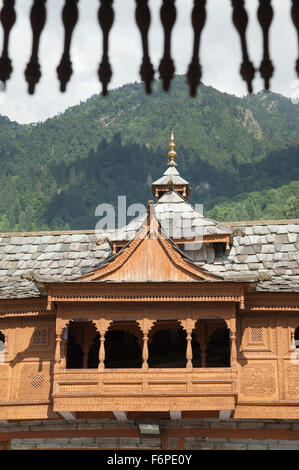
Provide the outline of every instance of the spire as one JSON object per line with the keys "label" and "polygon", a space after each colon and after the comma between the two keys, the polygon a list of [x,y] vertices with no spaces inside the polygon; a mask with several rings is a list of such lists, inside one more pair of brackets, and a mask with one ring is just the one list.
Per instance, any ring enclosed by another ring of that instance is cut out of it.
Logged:
{"label": "spire", "polygon": [[174,149],[175,147],[174,138],[174,134],[172,130],[171,135],[171,137],[169,145],[170,146],[170,150],[168,153],[169,160],[168,161],[168,167],[176,167],[177,165],[175,161],[175,156],[176,158],[177,154]]}
{"label": "spire", "polygon": [[187,200],[191,192],[189,183],[180,176],[176,168],[178,164],[174,161],[177,154],[175,151],[174,134],[172,130],[169,146],[170,146],[170,150],[168,153],[168,161],[167,165],[168,167],[161,178],[156,181],[152,182],[152,187],[153,195],[159,199],[166,192],[174,190]]}

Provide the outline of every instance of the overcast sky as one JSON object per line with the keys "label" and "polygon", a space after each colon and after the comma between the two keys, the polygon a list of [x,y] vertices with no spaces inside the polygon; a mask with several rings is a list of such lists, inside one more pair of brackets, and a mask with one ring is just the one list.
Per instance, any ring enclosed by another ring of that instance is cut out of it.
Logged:
{"label": "overcast sky", "polygon": [[[31,51],[31,30],[29,24],[29,17],[32,0],[17,0],[17,22],[11,33],[10,52],[14,69],[11,79],[7,83],[7,89],[0,97],[0,113],[20,123],[43,121],[86,99],[101,90],[97,73],[102,51],[102,35],[97,22],[98,0],[80,0],[79,5],[79,20],[74,33],[71,52],[74,72],[65,94],[60,93],[56,73],[56,68],[61,58],[63,39],[63,29],[60,17],[64,0],[52,0],[48,2],[47,15],[47,22],[42,35],[40,46],[40,61],[43,75],[34,96],[28,96],[24,74],[24,70],[29,59]],[[208,14],[206,26],[202,34],[201,51],[201,61],[203,68],[203,82],[227,93],[243,96],[247,93],[246,85],[239,76],[241,57],[239,38],[231,20],[231,0],[208,0]],[[135,0],[114,0],[116,16],[110,39],[110,58],[114,73],[110,89],[139,80],[139,70],[141,59],[141,44],[138,30],[135,24]],[[271,84],[271,90],[293,98],[299,97],[299,84],[295,71],[295,62],[298,54],[296,33],[290,18],[290,0],[272,0],[275,14],[271,29],[271,56],[276,69]],[[193,0],[177,0],[177,20],[173,33],[173,43],[172,48],[177,74],[185,73],[191,58],[193,36],[190,21]],[[250,18],[247,35],[251,60],[257,68],[262,58],[262,34],[256,18],[257,0],[247,0],[246,4]],[[161,0],[150,0],[152,11],[152,22],[150,32],[150,52],[156,70],[163,53],[163,35],[159,17]],[[257,77],[254,82],[254,92],[262,89],[262,81]]]}

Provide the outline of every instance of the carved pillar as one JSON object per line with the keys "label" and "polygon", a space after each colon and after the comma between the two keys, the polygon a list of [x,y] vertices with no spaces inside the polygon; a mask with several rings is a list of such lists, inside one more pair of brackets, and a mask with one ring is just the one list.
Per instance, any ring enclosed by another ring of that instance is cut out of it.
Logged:
{"label": "carved pillar", "polygon": [[99,358],[99,362],[98,369],[102,371],[105,367],[105,335],[109,327],[113,320],[109,320],[102,318],[94,321],[94,325],[95,324],[97,329],[100,334],[100,339]]}
{"label": "carved pillar", "polygon": [[183,320],[179,320],[184,330],[185,330],[187,334],[187,338],[186,357],[187,361],[186,368],[191,369],[192,367],[192,356],[193,358],[192,349],[192,343],[191,345],[192,337],[192,332],[195,326],[195,320],[191,319],[192,318],[188,318]]}
{"label": "carved pillar", "polygon": [[148,336],[149,332],[156,320],[150,320],[146,318],[141,320],[137,320],[137,322],[139,326],[143,333],[143,344],[142,357],[143,361],[142,368],[144,369],[148,369],[148,359],[149,355],[148,348]]}
{"label": "carved pillar", "polygon": [[61,352],[61,346],[62,336],[61,332],[60,332],[56,334],[56,342],[55,355],[55,359],[54,372],[57,373],[60,371]]}
{"label": "carved pillar", "polygon": [[230,365],[232,369],[237,369],[237,357],[236,338],[236,319],[234,318],[232,319],[231,319],[229,323],[230,333],[230,344],[231,348],[230,359]]}

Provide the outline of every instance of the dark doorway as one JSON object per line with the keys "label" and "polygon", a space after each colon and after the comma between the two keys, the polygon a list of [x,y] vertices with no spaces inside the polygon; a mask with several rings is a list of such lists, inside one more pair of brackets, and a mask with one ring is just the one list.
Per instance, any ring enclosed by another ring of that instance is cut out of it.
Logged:
{"label": "dark doorway", "polygon": [[0,353],[3,353],[5,348],[5,338],[4,334],[0,331]]}
{"label": "dark doorway", "polygon": [[67,342],[67,357],[66,368],[69,369],[74,369],[83,368],[83,352],[81,346],[78,344],[77,339],[74,335],[70,334],[69,334]]}
{"label": "dark doorway", "polygon": [[142,356],[141,349],[138,343],[137,337],[129,331],[119,330],[112,330],[106,332],[105,339],[105,368],[140,368],[142,365]]}
{"label": "dark doorway", "polygon": [[221,328],[217,328],[210,336],[207,344],[206,367],[230,367],[230,337],[229,330],[225,327]]}
{"label": "dark doorway", "polygon": [[187,347],[186,333],[181,327],[175,327],[174,328],[160,329],[153,334],[152,340],[149,344],[149,359],[148,361],[149,367],[156,368],[182,368],[186,367],[186,345]]}

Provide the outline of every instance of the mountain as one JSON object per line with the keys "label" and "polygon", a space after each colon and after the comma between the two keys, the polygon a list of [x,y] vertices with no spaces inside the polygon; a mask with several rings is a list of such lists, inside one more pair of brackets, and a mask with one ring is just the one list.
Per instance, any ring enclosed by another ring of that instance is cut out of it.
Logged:
{"label": "mountain", "polygon": [[170,131],[174,129],[178,168],[181,175],[191,183],[191,203],[204,203],[204,213],[219,220],[234,220],[292,218],[299,217],[299,105],[279,94],[262,92],[241,98],[217,91],[211,87],[202,85],[196,99],[189,98],[184,76],[176,76],[169,94],[162,92],[160,82],[155,82],[152,96],[146,96],[141,83],[129,84],[112,91],[106,99],[98,94],[55,117],[38,124],[20,125],[0,115],[0,231],[21,231],[73,229],[93,229],[98,219],[94,215],[96,206],[101,203],[117,203],[117,195],[127,195],[127,204],[138,202],[145,204],[151,197],[151,182],[163,175],[166,165]]}

